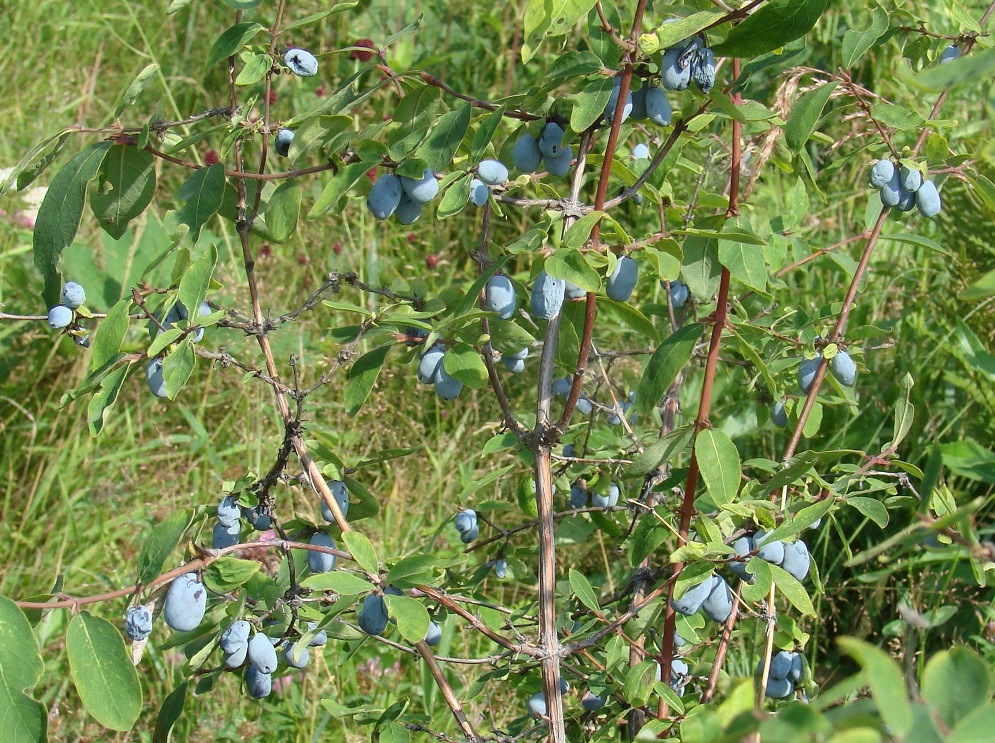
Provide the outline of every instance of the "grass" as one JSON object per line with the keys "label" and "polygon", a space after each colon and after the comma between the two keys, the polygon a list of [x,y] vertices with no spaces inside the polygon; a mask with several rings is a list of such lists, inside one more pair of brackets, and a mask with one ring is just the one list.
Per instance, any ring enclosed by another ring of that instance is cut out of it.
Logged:
{"label": "grass", "polygon": [[[47,593],[60,580],[76,596],[128,585],[147,530],[178,508],[213,507],[224,480],[267,469],[282,437],[268,388],[204,363],[174,405],[151,400],[139,376],[128,384],[100,439],[86,434],[86,399],[60,406],[63,392],[80,384],[87,372],[87,356],[37,323],[0,324],[0,464],[3,474],[0,529],[0,594],[20,598]],[[992,309],[967,307],[955,297],[992,258],[992,248],[976,238],[991,222],[967,193],[950,188],[943,197],[952,207],[937,224],[915,226],[947,251],[891,241],[879,253],[853,318],[850,340],[863,346],[860,397],[826,409],[817,447],[873,450],[890,437],[890,414],[903,373],[913,373],[916,418],[902,457],[922,467],[934,443],[993,440],[991,377],[958,348],[954,322],[960,318],[991,348],[995,338]],[[164,21],[160,3],[98,2],[59,3],[10,0],[0,30],[13,52],[0,58],[0,75],[9,83],[0,102],[0,165],[12,165],[39,139],[70,123],[109,126],[120,94],[145,63],[160,63],[161,79],[123,120],[139,124],[154,113],[176,118],[219,104],[220,75],[199,72],[211,41],[232,19],[222,4],[200,2]],[[528,468],[511,453],[472,457],[498,430],[496,405],[486,394],[465,394],[457,406],[442,404],[428,389],[411,390],[409,367],[388,365],[368,406],[354,419],[343,414],[341,375],[308,402],[306,427],[353,464],[386,449],[421,446],[416,454],[365,469],[359,478],[381,503],[380,516],[362,527],[385,553],[402,554],[426,547],[454,551],[458,545],[446,522],[474,480],[500,466],[517,465],[509,476],[471,496],[513,504]],[[985,595],[973,588],[968,563],[923,551],[885,568],[846,568],[847,557],[881,540],[882,530],[853,509],[843,509],[812,542],[828,592],[815,591],[819,615],[809,652],[825,685],[849,670],[836,659],[833,637],[890,635],[908,654],[969,639],[981,631]],[[366,734],[323,711],[321,698],[386,705],[408,697],[417,709],[438,694],[414,661],[366,641],[339,655],[329,653],[265,707],[248,703],[229,679],[191,704],[175,735],[179,740],[361,740]],[[424,220],[410,229],[385,228],[353,204],[342,218],[302,224],[300,232],[257,262],[267,312],[276,315],[300,302],[331,269],[354,270],[364,278],[404,284],[424,277],[432,292],[469,273],[467,236],[475,233],[471,214],[442,224]],[[394,51],[396,61],[445,72],[447,81],[474,94],[501,93],[514,63],[512,5],[493,12],[462,2],[455,9],[429,2],[395,11],[392,3],[372,1],[355,14],[333,17],[300,34],[319,53],[363,35],[381,39],[424,12],[423,31]],[[135,732],[113,736],[90,720],[67,680],[63,640],[68,615],[53,611],[36,628],[49,668],[35,694],[53,711],[52,739],[149,740],[157,708],[182,679],[183,658],[158,628],[141,669],[147,705]],[[764,406],[754,375],[738,369],[720,377],[712,421],[736,436],[743,457],[779,458],[784,435],[757,424]],[[802,318],[829,317],[857,253],[848,249],[843,257],[825,257],[786,277],[779,298],[798,312],[783,332],[805,338],[815,334]],[[7,312],[38,313],[39,276],[31,268],[29,230],[0,220],[0,301]],[[297,353],[304,374],[314,379],[338,353],[329,333],[350,319],[324,308],[273,336],[280,363]],[[863,228],[863,190],[807,212],[792,250],[800,256]],[[562,532],[569,563],[612,589],[626,579],[625,561],[602,531],[572,539]],[[85,215],[80,237],[65,259],[81,271],[142,251],[139,238],[112,246]],[[490,684],[472,706],[502,724],[518,716],[523,685],[534,691],[535,675]],[[225,301],[247,305],[232,225],[219,220],[209,226],[226,255],[217,275]],[[508,553],[516,579],[499,590],[508,605],[528,609],[534,598],[531,537],[524,537]],[[892,627],[899,600],[925,611],[953,605],[958,611],[942,625],[917,635]],[[968,466],[944,482],[958,504],[982,495],[990,515],[992,481]],[[280,79],[276,114],[283,118],[317,100],[313,86]],[[308,490],[295,485],[278,489],[282,509],[314,519],[318,505]],[[749,674],[757,638],[744,632],[733,649],[729,671]],[[793,177],[761,182],[756,203],[786,204]],[[207,340],[258,362],[255,349],[235,332],[214,330]],[[470,656],[492,652],[475,638],[447,636],[442,652]],[[495,226],[494,245],[507,245],[520,234],[527,220],[511,213]],[[700,375],[691,373],[681,393],[682,421],[692,419],[700,391]],[[161,218],[183,176],[164,167],[156,213]],[[950,143],[969,149],[990,135],[987,120],[970,130],[955,130]],[[919,506],[900,492],[886,534],[912,519]],[[356,66],[342,55],[325,55],[330,77],[341,78]],[[703,181],[703,200],[723,192],[724,172],[718,168]],[[621,360],[622,389],[635,387],[642,362]],[[531,400],[527,379],[509,383],[519,411]],[[479,669],[454,666],[456,688],[469,689]],[[689,192],[698,173],[683,163],[671,177]],[[975,98],[952,101],[945,115],[965,120]],[[119,600],[91,610],[118,622],[126,604]],[[653,229],[653,210],[630,215],[636,229]],[[450,729],[446,714],[427,702],[433,727]],[[340,301],[375,304],[376,298],[345,292]],[[392,103],[384,98],[360,115],[384,114]],[[471,578],[459,574],[453,584],[468,592],[478,590]],[[323,6],[305,2],[293,6],[300,17]],[[612,328],[595,340],[610,347],[619,337]],[[305,185],[305,204],[316,196],[320,179]],[[660,302],[660,289],[643,284],[641,294]],[[424,267],[430,253],[442,257],[434,273]],[[772,345],[784,364],[797,352]],[[482,43],[479,28],[499,36],[493,44]],[[16,195],[0,203],[5,211],[17,210]],[[625,343],[644,348],[646,340],[628,334]],[[767,305],[745,302],[748,317]],[[701,153],[689,146],[685,157],[698,163]],[[138,350],[144,340],[137,332],[128,342]],[[541,74],[528,70],[525,82],[535,83]],[[501,523],[519,523],[513,509]],[[138,230],[156,230],[152,218]]]}

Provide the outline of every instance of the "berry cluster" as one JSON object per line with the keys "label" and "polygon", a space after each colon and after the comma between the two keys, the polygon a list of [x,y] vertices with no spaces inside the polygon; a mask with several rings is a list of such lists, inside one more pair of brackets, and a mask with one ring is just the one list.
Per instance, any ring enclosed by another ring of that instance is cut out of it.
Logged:
{"label": "berry cluster", "polygon": [[82,313],[78,311],[85,303],[86,297],[84,288],[80,284],[73,282],[67,282],[63,287],[60,304],[50,309],[48,313],[48,323],[51,328],[57,330],[69,329],[67,331],[76,343],[83,348],[89,347],[89,333],[81,327],[73,327],[77,322],[77,316]]}
{"label": "berry cluster", "polygon": [[557,122],[549,121],[542,128],[538,140],[527,132],[520,135],[516,142],[513,152],[514,167],[524,173],[536,172],[543,163],[548,173],[555,176],[563,176],[567,174],[573,159],[573,151],[570,145],[563,146],[565,131]]}
{"label": "berry cluster", "polygon": [[922,173],[919,169],[903,165],[898,168],[889,160],[878,160],[872,168],[870,178],[870,185],[879,190],[881,202],[885,207],[895,207],[904,212],[911,211],[914,206],[924,217],[933,218],[941,211],[942,205],[939,193],[933,181],[924,178]]}
{"label": "berry cluster", "polygon": [[[795,685],[802,680],[804,672],[804,662],[801,654],[793,651],[781,651],[771,658],[765,692],[767,696],[777,699],[783,699],[789,697],[794,691]],[[761,659],[757,668],[757,677],[761,677],[763,669],[763,659]]]}

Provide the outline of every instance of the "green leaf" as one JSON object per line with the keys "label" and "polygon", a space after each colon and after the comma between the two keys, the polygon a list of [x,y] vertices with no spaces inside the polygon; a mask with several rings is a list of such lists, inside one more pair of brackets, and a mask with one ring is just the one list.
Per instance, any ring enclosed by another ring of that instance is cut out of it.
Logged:
{"label": "green leaf", "polygon": [[754,577],[753,583],[740,582],[740,590],[744,601],[749,604],[764,600],[769,592],[772,581],[772,565],[758,557],[752,557],[747,564],[747,569]]}
{"label": "green leaf", "polygon": [[223,3],[237,10],[245,10],[254,8],[261,4],[262,0],[222,0]]}
{"label": "green leaf", "polygon": [[104,377],[100,383],[100,387],[93,396],[88,406],[87,418],[91,436],[97,436],[101,432],[108,416],[119,395],[131,364],[122,364]]}
{"label": "green leaf", "polygon": [[642,707],[647,703],[651,694],[659,672],[657,665],[652,661],[644,661],[628,669],[623,686],[623,694],[627,702],[634,707]]}
{"label": "green leaf", "polygon": [[562,244],[567,248],[581,248],[585,246],[589,240],[591,233],[594,228],[605,216],[604,212],[598,211],[594,211],[585,215],[575,222],[564,234]]}
{"label": "green leaf", "polygon": [[193,0],[172,0],[172,1],[166,10],[166,14],[169,15],[174,13],[180,10],[193,2]]}
{"label": "green leaf", "polygon": [[150,359],[160,355],[164,351],[174,344],[184,335],[184,329],[174,326],[165,331],[158,334],[152,342],[146,352],[146,356]]}
{"label": "green leaf", "polygon": [[365,535],[355,531],[350,531],[342,533],[342,538],[354,561],[370,575],[375,576],[379,574],[379,561],[371,542]]}
{"label": "green leaf", "polygon": [[856,660],[862,668],[873,696],[875,705],[883,721],[891,727],[891,734],[901,740],[912,728],[912,711],[906,690],[905,679],[897,663],[883,651],[872,645],[854,638],[844,637],[837,640],[842,651]]}
{"label": "green leaf", "polygon": [[603,67],[601,60],[589,51],[567,51],[556,58],[544,75],[548,85],[565,78],[578,78],[600,73]]}
{"label": "green leaf", "polygon": [[786,521],[769,533],[766,542],[781,541],[797,534],[814,524],[833,508],[834,498],[826,498],[818,502],[799,510],[791,519]]}
{"label": "green leaf", "polygon": [[101,321],[94,338],[91,362],[91,374],[102,367],[120,352],[125,337],[130,326],[131,297],[130,296],[116,303],[108,312],[105,318]]}
{"label": "green leaf", "polygon": [[155,158],[147,151],[127,146],[114,146],[108,150],[102,162],[97,188],[91,194],[91,209],[103,229],[115,239],[121,238],[126,231],[129,221],[141,214],[152,200],[156,185],[156,177],[154,167]]}
{"label": "green leaf", "polygon": [[882,528],[886,527],[889,521],[889,514],[884,504],[874,498],[850,496],[846,498],[846,503],[852,507]]}
{"label": "green leaf", "polygon": [[[641,453],[635,457],[631,465],[626,468],[626,475],[634,477],[642,477],[687,448],[692,441],[694,430],[693,424],[686,424],[676,428],[672,431],[651,444]],[[637,392],[637,404],[640,397]]]}
{"label": "green leaf", "polygon": [[0,595],[0,708],[3,712],[3,723],[0,727],[0,743],[44,743],[47,739],[47,711],[45,706],[23,692],[36,686],[45,668],[32,627],[22,610],[10,599]]}
{"label": "green leaf", "polygon": [[380,506],[379,500],[372,495],[361,482],[346,475],[345,482],[351,495],[358,499],[358,503],[350,502],[349,517],[350,522],[375,516],[379,513]]}
{"label": "green leaf", "polygon": [[970,55],[956,59],[944,64],[935,66],[918,74],[905,76],[908,81],[919,87],[938,92],[968,84],[975,84],[980,80],[989,79],[995,71],[995,49],[987,49],[982,51],[973,51]]}
{"label": "green leaf", "polygon": [[417,643],[424,639],[429,627],[430,619],[427,609],[417,600],[406,596],[397,596],[390,594],[385,594],[384,599],[388,609],[389,616],[397,622],[398,629],[402,637],[412,643]]}
{"label": "green leaf", "polygon": [[690,234],[684,242],[684,259],[681,271],[681,276],[692,295],[700,301],[705,301],[713,295],[718,290],[722,267],[718,258],[718,244],[717,240]]}
{"label": "green leaf", "polygon": [[893,436],[891,441],[882,448],[889,449],[896,447],[904,440],[911,428],[914,418],[915,407],[910,400],[910,394],[915,382],[910,374],[906,372],[899,384],[902,395],[896,399],[894,411]]}
{"label": "green leaf", "polygon": [[737,340],[740,350],[755,367],[762,377],[772,397],[776,396],[778,392],[777,385],[769,369],[763,359],[746,339],[738,332],[734,326],[729,325],[727,329],[730,334]]}
{"label": "green leaf", "polygon": [[472,177],[470,174],[466,174],[453,181],[445,191],[437,209],[437,216],[440,220],[445,219],[458,213],[465,207],[469,200]]}
{"label": "green leaf", "polygon": [[373,590],[374,586],[368,581],[353,573],[338,570],[309,576],[302,583],[305,587],[315,591],[332,591],[344,596],[350,596],[362,594]]}
{"label": "green leaf", "polygon": [[[284,32],[306,25],[313,23],[326,17],[346,11],[354,8],[359,4],[357,0],[350,0],[350,1],[338,3],[327,9],[313,13],[289,24],[283,27]],[[258,4],[262,0],[252,0]]]}
{"label": "green leaf", "polygon": [[584,131],[602,116],[610,98],[613,86],[612,78],[603,76],[599,77],[585,84],[581,92],[575,96],[570,116],[570,126],[573,131],[579,133]]}
{"label": "green leaf", "polygon": [[958,300],[967,302],[987,299],[995,295],[995,269],[985,274],[957,295]]}
{"label": "green leaf", "polygon": [[651,55],[660,50],[665,50],[705,29],[724,16],[723,12],[706,10],[694,13],[684,18],[673,19],[669,22],[660,24],[651,34],[644,34],[639,40],[640,48],[647,54]]}
{"label": "green leaf", "polygon": [[582,604],[596,614],[601,614],[601,609],[595,591],[588,580],[583,574],[576,570],[571,568],[569,572],[569,583],[574,594]]}
{"label": "green leaf", "polygon": [[653,520],[643,519],[638,522],[630,540],[628,540],[629,550],[628,554],[630,565],[636,567],[666,541],[671,533],[663,524]]}
{"label": "green leaf", "polygon": [[641,415],[646,415],[656,407],[681,370],[689,361],[704,330],[704,326],[699,324],[690,324],[679,329],[660,344],[644,366],[643,374],[638,387],[634,405],[635,411]]}
{"label": "green leaf", "polygon": [[296,231],[302,200],[302,190],[296,179],[287,179],[272,194],[266,207],[266,226],[274,241],[282,242],[288,239]]}
{"label": "green leaf", "polygon": [[524,15],[524,41],[521,52],[523,62],[528,63],[533,57],[539,46],[546,37],[567,34],[576,23],[582,19],[595,4],[595,0],[528,0]]}
{"label": "green leaf", "polygon": [[801,96],[792,109],[784,130],[786,143],[790,150],[797,153],[807,142],[814,132],[825,107],[839,83],[836,81],[829,84],[825,84]]}
{"label": "green leaf", "polygon": [[126,91],[121,102],[118,106],[114,114],[115,118],[119,117],[125,108],[133,104],[144,90],[159,73],[159,65],[155,63],[151,63],[144,68],[136,77],[129,86]]}
{"label": "green leaf", "polygon": [[613,318],[619,321],[627,328],[651,342],[657,342],[659,338],[659,332],[652,322],[636,308],[627,302],[617,302],[603,296],[597,296],[597,305],[599,313],[603,313],[608,318]]}
{"label": "green leaf", "polygon": [[447,349],[443,359],[445,371],[453,377],[472,389],[480,389],[488,385],[488,376],[486,366],[479,353],[471,346],[465,343],[457,343]]}
{"label": "green leaf", "polygon": [[755,57],[782,47],[788,43],[805,35],[816,23],[828,6],[828,0],[772,0],[762,6],[738,25],[733,27],[724,41],[712,49],[717,56],[736,57]]}
{"label": "green leaf", "polygon": [[[992,675],[987,663],[966,647],[955,647],[938,653],[927,662],[924,672],[922,690],[923,695],[939,715],[945,725],[950,728],[957,726],[975,710],[987,704],[992,690]],[[951,740],[961,741],[961,737],[951,736]]]}
{"label": "green leaf", "polygon": [[242,56],[244,64],[235,81],[235,85],[242,86],[254,85],[263,79],[268,71],[272,68],[273,58],[267,53],[246,53]]}
{"label": "green leaf", "polygon": [[188,682],[184,681],[165,698],[157,716],[153,737],[153,743],[169,743],[173,727],[182,715],[188,686]]}
{"label": "green leaf", "polygon": [[349,164],[339,170],[326,185],[312,207],[307,217],[308,221],[313,221],[321,217],[330,211],[334,214],[339,213],[338,205],[343,196],[362,178],[371,167],[371,163],[365,162]]}
{"label": "green leaf", "polygon": [[597,292],[601,287],[601,276],[587,261],[584,254],[578,250],[562,249],[556,251],[546,259],[543,268],[551,277],[570,281],[583,290],[589,292]]}
{"label": "green leaf", "polygon": [[992,731],[995,727],[995,706],[987,705],[977,709],[960,722],[950,734],[948,740],[960,743],[989,743],[992,736]]}
{"label": "green leaf", "polygon": [[199,315],[199,308],[204,301],[212,280],[219,258],[217,248],[212,244],[204,253],[185,270],[180,281],[178,294],[179,300],[187,308],[190,320],[195,322]]}
{"label": "green leaf", "polygon": [[72,679],[87,711],[103,726],[118,731],[129,731],[142,711],[142,692],[137,672],[130,658],[121,635],[111,622],[83,611],[71,619],[66,637],[66,647]]}
{"label": "green leaf", "polygon": [[392,347],[388,344],[379,347],[365,354],[356,361],[349,370],[344,393],[346,412],[350,417],[354,416],[363,406],[378,378],[386,358]]}
{"label": "green leaf", "polygon": [[217,593],[227,593],[249,581],[260,569],[261,563],[256,560],[246,560],[228,556],[224,556],[215,560],[205,568],[203,573],[205,585],[211,590]]}
{"label": "green leaf", "polygon": [[704,429],[696,438],[694,448],[702,477],[711,498],[717,505],[722,506],[733,502],[736,498],[739,488],[742,473],[738,450],[728,435],[718,429]]}
{"label": "green leaf", "polygon": [[920,114],[916,112],[895,104],[880,102],[872,106],[872,116],[886,126],[900,130],[908,131],[920,128],[925,121]]}
{"label": "green leaf", "polygon": [[199,237],[202,227],[212,215],[216,213],[223,203],[225,184],[224,164],[218,163],[194,171],[180,187],[177,192],[177,198],[185,203],[176,215],[177,223],[189,226],[189,231],[185,239],[195,244]]}
{"label": "green leaf", "polygon": [[468,103],[442,116],[427,138],[416,151],[416,155],[427,163],[428,167],[434,172],[440,172],[448,169],[454,155],[468,129],[471,116],[471,108]]}
{"label": "green leaf", "polygon": [[169,399],[174,400],[191,375],[196,366],[196,357],[191,337],[187,336],[175,350],[163,359],[163,374]]}
{"label": "green leaf", "polygon": [[57,268],[62,252],[72,243],[79,228],[85,201],[86,185],[95,176],[107,150],[111,146],[111,142],[101,142],[89,146],[70,160],[54,177],[38,211],[33,237],[34,266],[41,272],[45,282],[43,297],[48,307],[56,305],[61,294],[61,283]]}
{"label": "green leaf", "polygon": [[489,144],[497,131],[503,119],[505,108],[506,107],[502,105],[484,118],[474,135],[471,150],[471,162],[479,162],[483,157]]}
{"label": "green leaf", "polygon": [[407,728],[403,725],[395,721],[389,721],[380,727],[377,733],[377,743],[409,743],[411,736]]}
{"label": "green leaf", "polygon": [[[234,55],[264,27],[254,22],[243,22],[234,25],[225,30],[213,45],[208,55],[207,66],[210,67],[225,59]],[[224,0],[230,4],[235,0]]]}
{"label": "green leaf", "polygon": [[[63,130],[54,135],[45,138],[31,149],[10,171],[0,182],[0,197],[6,194],[12,185],[16,185],[17,190],[21,190],[26,187],[51,164],[61,151],[71,131]],[[38,162],[34,161],[38,158]]]}
{"label": "green leaf", "polygon": [[[785,596],[795,609],[805,615],[815,617],[815,609],[807,592],[803,586],[798,580],[781,568],[775,565],[770,565],[770,571],[771,577],[781,592]],[[758,557],[757,562],[763,562]]]}
{"label": "green leaf", "polygon": [[180,510],[172,513],[161,522],[154,527],[145,540],[138,561],[138,582],[148,584],[161,574],[164,564],[179,543],[192,520],[192,512],[188,510]]}
{"label": "green leaf", "polygon": [[862,25],[857,28],[852,28],[846,31],[842,40],[843,62],[845,67],[850,68],[866,53],[889,28],[889,18],[887,13],[881,6],[876,6],[873,11],[872,23],[861,31]]}
{"label": "green leaf", "polygon": [[730,233],[730,238],[722,237],[718,240],[718,261],[728,269],[731,275],[749,287],[760,292],[766,292],[767,282],[767,268],[762,248],[752,243],[749,237],[742,239],[741,234],[745,232],[752,235],[752,231],[746,218],[735,218],[727,221],[722,230],[722,234]]}
{"label": "green leaf", "polygon": [[440,560],[432,555],[412,555],[403,558],[391,568],[385,580],[389,584],[402,588],[409,588],[420,584],[432,582]]}

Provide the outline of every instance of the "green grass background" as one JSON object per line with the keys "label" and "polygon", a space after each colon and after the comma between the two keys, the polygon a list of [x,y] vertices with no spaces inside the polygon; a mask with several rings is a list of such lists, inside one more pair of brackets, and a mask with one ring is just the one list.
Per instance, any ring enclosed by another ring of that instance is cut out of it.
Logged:
{"label": "green grass background", "polygon": [[[60,396],[85,378],[88,356],[40,323],[2,322],[0,328],[0,593],[16,598],[47,592],[60,575],[69,593],[86,595],[128,585],[146,531],[177,508],[215,504],[223,479],[266,470],[280,442],[281,429],[268,388],[203,363],[175,404],[152,399],[139,376],[129,383],[100,439],[89,438],[83,400],[60,407]],[[863,340],[855,406],[828,408],[817,445],[873,450],[890,437],[890,411],[904,373],[913,374],[916,421],[901,456],[923,467],[930,445],[948,444],[946,484],[958,502],[992,494],[995,390],[991,372],[965,351],[955,325],[962,320],[990,350],[995,339],[992,305],[959,301],[957,293],[995,263],[990,216],[962,184],[947,183],[944,215],[933,224],[914,219],[914,230],[943,246],[941,251],[901,241],[881,244],[850,326],[884,330]],[[133,76],[151,61],[160,64],[160,77],[122,117],[126,125],[142,124],[152,113],[177,118],[226,103],[220,68],[204,71],[207,50],[233,14],[219,2],[199,1],[165,19],[163,2],[8,0],[0,25],[8,50],[0,59],[0,166],[11,166],[38,140],[69,124],[110,127],[117,102]],[[340,377],[308,401],[306,426],[353,462],[386,448],[423,447],[412,456],[363,471],[362,481],[381,500],[381,516],[362,525],[377,545],[395,555],[430,545],[455,550],[455,534],[444,526],[465,486],[488,471],[515,461],[507,455],[478,458],[475,453],[499,428],[496,406],[488,394],[467,392],[453,405],[412,384],[412,368],[390,363],[367,407],[353,419],[343,414]],[[886,531],[849,511],[841,512],[812,542],[826,592],[816,595],[821,620],[806,627],[814,636],[808,651],[822,683],[844,674],[831,639],[841,634],[883,637],[910,660],[921,650],[969,640],[995,658],[988,640],[993,615],[990,594],[974,587],[963,557],[925,552],[906,560],[850,570],[842,562],[913,517],[914,507],[901,507]],[[260,257],[257,265],[266,313],[278,314],[299,304],[331,268],[354,271],[371,282],[402,283],[424,278],[432,291],[470,275],[475,226],[470,212],[443,223],[425,217],[410,228],[375,223],[358,201],[341,216],[305,223],[292,239]],[[391,54],[398,67],[426,68],[460,90],[491,99],[531,85],[552,56],[523,71],[516,49],[518,6],[436,2],[363,2],[356,11],[326,19],[288,40],[322,54],[365,36],[380,40],[423,14],[422,29]],[[418,663],[367,643],[345,663],[331,651],[264,705],[248,702],[232,682],[192,701],[176,732],[178,740],[360,740],[364,734],[324,713],[319,699],[390,701],[410,696],[418,707],[432,700]],[[181,657],[158,627],[141,670],[148,707],[132,733],[112,735],[89,719],[69,682],[62,644],[68,615],[54,611],[37,627],[48,669],[35,694],[52,709],[51,737],[62,740],[150,740],[157,707],[180,680]],[[867,159],[859,154],[838,170],[823,170],[818,184],[831,196],[822,203],[809,185],[810,209],[798,232],[811,247],[827,246],[863,228]],[[758,423],[767,400],[741,392],[746,376],[732,367],[718,381],[712,421],[734,435],[743,457],[779,457],[785,434]],[[150,251],[158,227],[153,213],[117,244],[101,234],[89,216],[65,258],[67,278],[126,265]],[[777,298],[806,318],[822,315],[844,295],[848,262],[858,256],[859,245],[813,262],[788,276]],[[40,314],[40,278],[31,266],[31,231],[4,217],[0,222],[0,301],[5,312]],[[956,92],[943,111],[951,147],[975,156],[980,170],[991,170],[991,98],[981,83]],[[312,379],[337,354],[327,332],[346,320],[325,308],[272,336],[278,363],[295,353]],[[355,69],[347,55],[329,53],[317,81],[278,78],[275,118],[289,118]],[[861,83],[919,111],[923,102],[897,76],[909,63],[895,39],[861,62]],[[219,300],[247,307],[233,226],[216,220],[207,226],[222,248]],[[839,65],[836,30],[865,13],[863,3],[849,2],[822,20],[806,53],[808,65]],[[613,544],[598,533],[596,540],[566,548],[565,561],[604,581],[620,580]],[[767,211],[785,203],[798,175],[778,157],[753,198]],[[684,151],[689,160],[712,163],[702,182],[705,192],[722,193],[726,180],[723,149],[702,139]],[[491,685],[474,710],[501,722],[519,715],[522,697],[509,686]],[[917,636],[894,624],[899,600],[926,611],[952,607],[945,622]],[[495,594],[512,606],[533,600],[534,578],[524,571]],[[258,361],[254,345],[233,331],[213,330],[206,341]],[[280,487],[281,509],[314,516],[316,504],[306,490]],[[163,214],[184,174],[163,166],[154,214]],[[730,672],[749,673],[754,640],[746,633],[730,659]],[[826,142],[812,146],[824,165],[859,151],[865,139],[834,149]],[[480,493],[512,503],[525,469]],[[530,218],[508,210],[494,238],[509,243]],[[701,378],[692,374],[682,394],[683,420],[693,417]],[[607,327],[598,341],[638,348],[646,341]],[[445,640],[452,655],[479,652],[475,638],[458,635]],[[383,94],[356,115],[360,119],[388,113],[393,98]],[[119,284],[91,291],[91,307],[106,310]],[[526,374],[510,383],[512,398],[527,406],[530,382]],[[653,226],[654,212],[627,209],[625,216],[637,229]],[[639,362],[620,361],[622,387],[638,381]],[[93,611],[118,621],[125,602],[108,602]],[[303,1],[290,6],[293,18],[319,10],[325,4]],[[687,169],[671,177],[687,193],[698,175]],[[452,667],[456,687],[468,685],[476,669]],[[931,20],[948,34],[956,30],[938,5]],[[642,283],[640,300],[660,301],[659,288]],[[83,135],[69,139],[68,154],[97,139]],[[305,182],[305,210],[324,181]],[[432,724],[448,729],[452,724],[435,703]],[[850,130],[843,119],[826,127],[841,140]],[[212,140],[188,154],[196,160],[221,142]],[[8,214],[19,209],[17,194],[0,201]],[[348,289],[343,301],[373,302]],[[747,92],[771,104],[771,89]],[[520,556],[527,559],[532,539],[524,538]]]}

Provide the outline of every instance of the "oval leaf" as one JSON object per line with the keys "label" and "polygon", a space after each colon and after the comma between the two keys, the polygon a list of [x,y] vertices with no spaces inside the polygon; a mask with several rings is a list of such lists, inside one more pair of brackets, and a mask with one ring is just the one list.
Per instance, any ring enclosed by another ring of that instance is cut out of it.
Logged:
{"label": "oval leaf", "polygon": [[741,467],[739,454],[734,443],[724,432],[714,429],[706,429],[699,434],[695,443],[695,452],[702,477],[708,489],[709,495],[716,504],[720,506],[733,502],[738,492],[741,478]]}
{"label": "oval leaf", "polygon": [[121,635],[109,621],[82,612],[70,621],[66,639],[66,645],[71,674],[81,699],[88,712],[102,725],[113,730],[128,731],[138,718],[142,708],[142,692],[137,672],[130,658]]}

